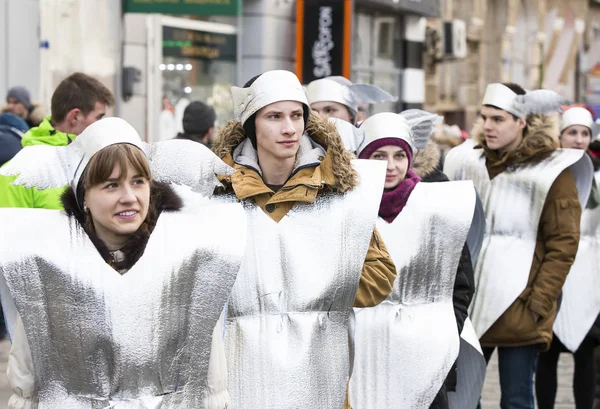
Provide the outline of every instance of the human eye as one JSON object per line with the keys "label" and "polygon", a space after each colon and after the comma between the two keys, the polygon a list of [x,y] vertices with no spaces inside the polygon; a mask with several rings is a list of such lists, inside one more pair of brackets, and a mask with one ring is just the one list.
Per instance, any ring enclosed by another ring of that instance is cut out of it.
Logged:
{"label": "human eye", "polygon": [[111,183],[107,183],[104,188],[107,189],[114,189],[118,187],[118,184],[114,182],[109,182]]}
{"label": "human eye", "polygon": [[146,183],[146,179],[144,178],[137,178],[133,180],[133,183],[136,185],[144,185]]}
{"label": "human eye", "polygon": [[379,153],[373,155],[373,159],[379,160],[383,160],[384,158],[385,157],[381,154],[377,154]]}
{"label": "human eye", "polygon": [[401,159],[405,158],[406,156],[406,154],[404,153],[398,153],[397,155],[396,153],[396,158]]}

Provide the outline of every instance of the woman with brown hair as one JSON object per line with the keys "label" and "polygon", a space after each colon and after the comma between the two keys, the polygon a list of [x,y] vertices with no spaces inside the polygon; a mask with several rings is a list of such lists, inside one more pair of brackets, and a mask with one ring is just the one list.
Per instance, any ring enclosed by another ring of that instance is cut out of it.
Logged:
{"label": "woman with brown hair", "polygon": [[[142,142],[134,129],[122,119],[108,118],[91,125],[69,147],[26,147],[2,172],[18,176],[15,183],[42,188],[70,185],[62,197],[65,212],[30,209],[2,209],[6,222],[0,234],[0,289],[13,345],[9,359],[8,374],[14,393],[9,408],[134,408],[226,407],[229,401],[226,385],[222,344],[223,323],[217,324],[237,274],[245,244],[245,218],[242,208],[227,197],[212,199],[212,192],[219,184],[215,174],[230,173],[227,166],[203,146],[189,141],[169,141],[149,145]],[[225,233],[229,225],[236,230],[235,238]]]}

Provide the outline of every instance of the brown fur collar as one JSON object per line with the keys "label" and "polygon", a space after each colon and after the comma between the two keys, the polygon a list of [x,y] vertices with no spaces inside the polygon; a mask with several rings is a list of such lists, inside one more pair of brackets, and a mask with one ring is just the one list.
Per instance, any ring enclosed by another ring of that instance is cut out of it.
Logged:
{"label": "brown fur collar", "polygon": [[422,179],[438,170],[442,153],[441,154],[441,149],[436,142],[430,140],[424,149],[417,151],[414,157],[412,167],[415,173]]}
{"label": "brown fur collar", "polygon": [[487,148],[483,128],[483,123],[481,118],[476,121],[473,128],[472,136],[479,147],[483,148],[487,159],[491,161],[491,166],[495,166],[503,164],[508,165],[514,165],[541,161],[549,155],[559,147],[559,143],[558,139],[559,133],[557,115],[529,115],[527,118],[527,133],[522,142],[515,151],[501,155]]}
{"label": "brown fur collar", "polygon": [[[30,127],[37,127],[43,121],[45,117],[45,113],[43,108],[41,104],[37,103],[32,103],[33,107],[29,114],[28,118],[24,120],[29,124]],[[0,112],[7,112],[7,106],[0,106]]]}
{"label": "brown fur collar", "polygon": [[84,229],[99,252],[104,260],[116,270],[123,273],[130,269],[139,259],[143,254],[150,236],[162,211],[179,211],[183,206],[182,200],[168,184],[157,182],[153,182],[151,188],[150,202],[152,207],[148,212],[148,216],[146,220],[134,235],[131,236],[127,243],[121,250],[125,255],[125,259],[121,262],[114,262],[113,258],[105,244],[99,239],[94,230],[92,225],[87,221],[84,213],[77,204],[75,194],[71,188],[67,188],[60,198],[65,210],[68,215],[75,218]]}
{"label": "brown fur collar", "polygon": [[[334,182],[330,187],[339,192],[345,192],[355,187],[357,183],[357,179],[356,174],[351,164],[351,154],[347,152],[339,135],[336,130],[335,126],[324,120],[317,115],[311,112],[306,129],[306,133],[317,143],[324,147],[332,163],[331,170]],[[227,162],[233,162],[224,159],[231,159],[231,155],[235,147],[245,139],[246,135],[240,122],[232,120],[227,123],[219,132],[214,142],[213,149],[216,154]]]}

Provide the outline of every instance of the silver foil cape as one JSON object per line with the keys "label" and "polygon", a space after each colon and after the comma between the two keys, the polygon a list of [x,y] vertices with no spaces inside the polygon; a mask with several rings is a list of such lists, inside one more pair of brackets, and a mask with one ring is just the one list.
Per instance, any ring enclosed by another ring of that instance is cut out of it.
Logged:
{"label": "silver foil cape", "polygon": [[593,325],[600,311],[600,206],[595,208],[584,209],[581,219],[580,241],[577,255],[562,289],[562,301],[553,328],[556,335],[569,351],[576,352]]}
{"label": "silver foil cape", "polygon": [[[478,337],[476,333],[470,318],[466,318],[461,335],[459,356],[457,360],[457,383],[455,391],[448,391],[448,396],[449,404],[451,409],[475,409],[479,403],[484,383],[487,366]],[[473,219],[467,238],[467,242],[470,253],[472,265],[476,265],[480,252],[485,231],[485,216],[482,202],[478,193],[477,195]]]}
{"label": "silver foil cape", "polygon": [[222,311],[238,272],[246,242],[245,210],[230,197],[208,200],[201,212],[162,212],[141,259],[123,276],[106,264],[80,225],[62,212],[36,209],[0,209],[0,216],[4,221],[0,238],[0,263],[3,303],[10,307],[13,300],[23,321],[33,360],[40,408],[83,409],[105,408],[134,409],[200,407],[205,388],[213,329]]}
{"label": "silver foil cape", "polygon": [[391,224],[379,218],[377,227],[395,263],[398,273],[391,295],[377,307],[355,309],[356,323],[356,348],[354,369],[350,383],[350,404],[356,409],[386,408],[409,409],[428,409],[438,392],[459,354],[459,337],[453,306],[453,288],[460,258],[473,217],[476,200],[475,190],[471,182],[449,182],[445,183],[419,183],[412,192],[405,207]]}
{"label": "silver foil cape", "polygon": [[471,318],[467,318],[464,324],[463,330],[461,334],[459,356],[457,360],[457,380],[456,391],[448,391],[448,400],[451,409],[475,409],[479,402],[484,384],[487,364],[484,357],[477,335],[470,319]]}
{"label": "silver foil cape", "polygon": [[517,298],[526,287],[534,254],[540,218],[547,195],[554,181],[563,170],[570,168],[576,181],[581,203],[586,203],[591,187],[592,174],[589,159],[583,151],[568,149],[558,149],[550,156],[536,165],[526,165],[507,170],[490,181],[482,149],[474,149],[473,141],[468,140],[458,147],[451,150],[445,160],[444,171],[451,180],[473,180],[482,200],[486,215],[486,232],[479,258],[475,268],[476,291],[470,309],[470,315],[477,333],[481,337],[497,320]]}
{"label": "silver foil cape", "polygon": [[[150,144],[140,143],[147,155],[153,178],[158,181],[189,186],[193,191],[201,194],[206,197],[211,196],[216,186],[222,186],[215,175],[227,175],[232,173],[233,169],[228,166],[206,147],[201,144],[186,140],[170,140]],[[43,145],[30,146],[23,149],[5,166],[0,170],[0,174],[7,176],[18,176],[12,184],[43,189],[67,186],[71,183],[79,165],[82,160],[81,154],[75,143],[59,147]]]}
{"label": "silver foil cape", "polygon": [[360,177],[360,185],[345,194],[319,194],[315,203],[296,203],[284,218],[276,224],[255,204],[246,204],[249,225],[247,253],[229,301],[226,339],[229,391],[235,409],[279,409],[292,408],[315,409],[339,409],[343,407],[350,369],[351,335],[349,328],[362,269],[375,225],[384,182],[385,165],[376,161],[354,160],[353,164]]}

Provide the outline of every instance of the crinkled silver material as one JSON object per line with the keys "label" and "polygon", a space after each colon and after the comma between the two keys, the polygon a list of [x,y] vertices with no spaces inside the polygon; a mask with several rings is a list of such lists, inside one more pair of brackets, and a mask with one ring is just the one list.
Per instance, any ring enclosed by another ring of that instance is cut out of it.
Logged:
{"label": "crinkled silver material", "polygon": [[[205,146],[195,142],[184,140],[171,140],[149,144],[139,142],[146,152],[150,165],[153,178],[158,181],[190,186],[194,191],[210,197],[215,187],[222,186],[215,175],[228,175],[233,173],[233,169],[228,166]],[[20,151],[9,163],[0,170],[0,174],[7,176],[18,176],[12,184],[41,189],[63,187],[72,183],[76,173],[81,174],[80,166],[83,153],[77,146],[77,140],[70,145],[57,147],[44,145],[39,145],[27,147]]]}
{"label": "crinkled silver material", "polygon": [[485,214],[481,198],[477,192],[475,210],[472,223],[467,238],[467,243],[470,254],[471,262],[474,266],[478,259],[481,249],[485,232]]}
{"label": "crinkled silver material", "polygon": [[297,203],[278,224],[253,203],[246,204],[249,224],[247,253],[229,301],[226,339],[229,391],[235,409],[277,409],[294,408],[317,409],[339,409],[343,407],[350,368],[349,359],[352,336],[349,332],[352,310],[362,269],[375,224],[384,181],[385,165],[376,161],[353,161],[361,181],[357,187],[344,194],[320,193],[315,203]]}
{"label": "crinkled silver material", "polygon": [[459,354],[459,337],[453,306],[453,288],[460,258],[473,217],[476,197],[472,182],[450,182],[446,183],[419,183],[412,192],[405,207],[391,224],[379,218],[377,227],[396,266],[398,274],[391,295],[381,304],[372,308],[355,309],[356,321],[356,347],[354,369],[350,383],[350,403],[354,409],[388,408],[409,409],[428,409],[437,394]]}
{"label": "crinkled silver material", "polygon": [[548,192],[558,175],[567,168],[571,170],[576,181],[581,203],[586,203],[591,187],[592,174],[589,159],[582,150],[560,149],[538,164],[520,166],[503,172],[490,181],[482,149],[473,149],[473,142],[469,140],[450,151],[445,161],[444,171],[451,180],[473,180],[482,199],[486,215],[486,232],[479,259],[475,267],[476,291],[470,307],[470,315],[478,335],[482,336],[517,298],[526,287],[533,259],[539,223]]}
{"label": "crinkled silver material", "polygon": [[407,121],[411,129],[411,134],[415,149],[424,149],[434,130],[434,127],[443,121],[443,117],[434,113],[418,109],[409,109],[400,113]]}
{"label": "crinkled silver material", "polygon": [[0,236],[0,272],[3,279],[2,295],[8,289],[22,319],[32,355],[40,409],[75,409],[106,408],[139,409],[162,408],[201,408],[206,382],[213,330],[233,286],[246,246],[244,209],[230,197],[209,200],[199,212],[162,212],[142,257],[126,274],[121,275],[106,264],[80,225],[62,212],[36,209],[0,209],[0,216],[4,221]]}
{"label": "crinkled silver material", "polygon": [[516,110],[529,114],[547,114],[557,112],[562,112],[561,106],[570,105],[571,102],[555,91],[543,89],[537,89],[539,90],[527,91],[524,95],[516,95],[513,105]]}
{"label": "crinkled silver material", "polygon": [[448,391],[448,400],[451,409],[475,409],[479,403],[485,379],[487,365],[480,345],[478,337],[469,318],[466,318],[460,340],[460,352],[457,361],[457,380],[456,391]]}
{"label": "crinkled silver material", "polygon": [[577,255],[562,289],[562,301],[554,325],[554,332],[567,349],[573,352],[577,350],[592,327],[600,311],[600,206],[583,210],[581,221],[580,240]]}
{"label": "crinkled silver material", "polygon": [[342,119],[329,117],[328,121],[334,125],[335,125],[337,131],[341,138],[343,143],[346,150],[353,153],[357,151],[364,139],[364,133],[362,129],[357,127],[353,124]]}

